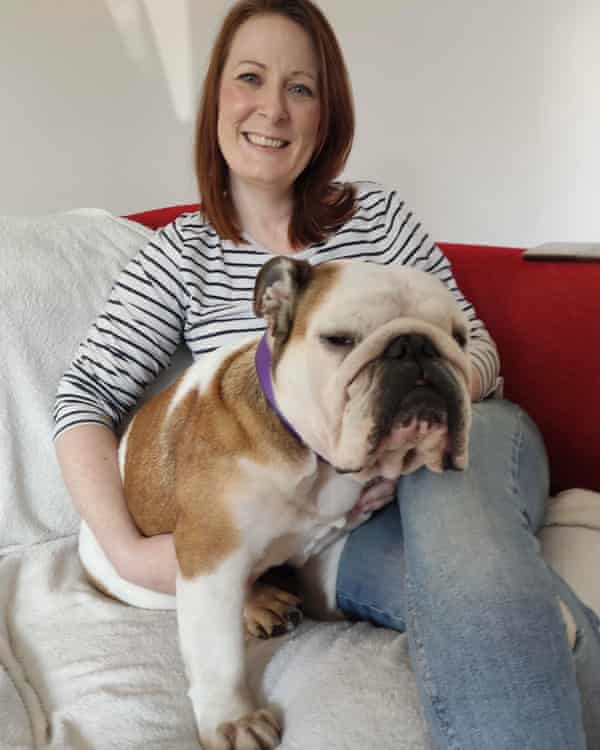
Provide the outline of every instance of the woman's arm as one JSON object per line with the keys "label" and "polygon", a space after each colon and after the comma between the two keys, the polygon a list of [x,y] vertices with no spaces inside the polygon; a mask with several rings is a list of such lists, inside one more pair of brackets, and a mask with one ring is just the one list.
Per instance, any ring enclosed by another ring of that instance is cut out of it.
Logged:
{"label": "woman's arm", "polygon": [[83,423],[98,423],[114,429],[122,425],[146,389],[170,363],[173,355],[182,340],[188,299],[188,290],[182,279],[181,260],[182,244],[177,235],[175,222],[161,230],[125,267],[116,280],[106,304],[79,347],[71,364],[60,381],[55,406],[55,439],[64,431]]}
{"label": "woman's arm", "polygon": [[56,425],[54,435],[57,456],[68,491],[76,508],[121,576],[134,583],[162,592],[173,593],[175,588],[176,563],[172,537],[165,535],[148,538],[142,536],[128,513],[118,465],[116,427],[122,424],[144,390],[169,363],[182,337],[187,299],[187,289],[180,276],[181,242],[174,223],[162,229],[124,268],[114,285],[104,310],[92,326],[60,383],[54,413]]}
{"label": "woman's arm", "polygon": [[101,425],[83,424],[63,432],[55,441],[56,453],[65,483],[76,509],[93,531],[100,545],[119,573],[123,578],[141,586],[165,593],[174,594],[177,565],[172,535],[168,534],[147,538],[141,535],[127,509],[119,470],[117,454],[117,441],[111,430]]}

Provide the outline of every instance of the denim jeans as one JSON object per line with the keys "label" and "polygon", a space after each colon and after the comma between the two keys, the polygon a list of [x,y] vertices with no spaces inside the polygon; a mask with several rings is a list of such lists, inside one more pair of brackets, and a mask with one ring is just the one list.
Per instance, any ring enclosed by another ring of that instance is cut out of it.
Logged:
{"label": "denim jeans", "polygon": [[[596,750],[600,750],[600,621],[542,559],[536,533],[542,521],[549,485],[547,459],[539,431],[523,411],[507,401],[494,399],[474,405],[470,466],[466,471],[435,474],[423,469],[400,480],[397,499],[350,535],[340,558],[337,579],[337,605],[348,616],[407,632],[411,657],[432,746],[437,750]],[[577,628],[574,648],[569,642],[559,600],[570,610]]]}

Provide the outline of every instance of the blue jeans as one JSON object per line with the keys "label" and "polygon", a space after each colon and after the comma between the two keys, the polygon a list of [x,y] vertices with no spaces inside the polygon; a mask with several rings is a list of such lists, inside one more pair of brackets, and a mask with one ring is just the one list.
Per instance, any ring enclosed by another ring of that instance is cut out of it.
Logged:
{"label": "blue jeans", "polygon": [[[337,605],[350,617],[408,632],[411,657],[432,745],[438,750],[600,750],[600,621],[544,561],[535,534],[542,521],[549,486],[547,459],[539,431],[523,411],[507,401],[493,399],[474,406],[470,467],[464,472],[432,473],[424,469],[399,480],[398,504],[390,504],[349,536],[340,560],[337,581]],[[574,649],[568,642],[559,599],[569,608],[578,629]]]}

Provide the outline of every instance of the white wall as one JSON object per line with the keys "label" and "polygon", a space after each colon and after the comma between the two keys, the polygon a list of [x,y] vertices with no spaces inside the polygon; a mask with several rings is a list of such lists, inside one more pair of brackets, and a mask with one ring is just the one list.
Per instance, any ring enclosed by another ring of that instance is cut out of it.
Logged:
{"label": "white wall", "polygon": [[[358,127],[355,148],[346,173],[347,177],[377,179],[398,187],[438,240],[524,245],[549,240],[600,240],[600,0],[373,0],[369,3],[346,0],[320,0],[345,50],[355,92]],[[98,206],[122,213],[196,199],[191,161],[194,112],[210,45],[228,2],[209,0],[2,0],[0,15],[0,90],[3,94],[0,121],[0,213],[40,213],[82,206]]]}

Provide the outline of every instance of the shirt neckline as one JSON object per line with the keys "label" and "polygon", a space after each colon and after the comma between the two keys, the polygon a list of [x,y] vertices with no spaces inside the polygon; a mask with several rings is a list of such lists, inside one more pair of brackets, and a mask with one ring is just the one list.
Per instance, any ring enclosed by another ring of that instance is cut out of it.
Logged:
{"label": "shirt neckline", "polygon": [[[250,250],[271,257],[290,257],[304,259],[310,257],[315,253],[317,249],[314,245],[310,245],[301,250],[288,254],[279,253],[266,248],[255,240],[248,232],[242,232],[241,236]],[[236,249],[243,249],[231,243],[229,244]]]}

